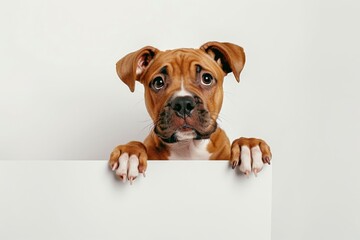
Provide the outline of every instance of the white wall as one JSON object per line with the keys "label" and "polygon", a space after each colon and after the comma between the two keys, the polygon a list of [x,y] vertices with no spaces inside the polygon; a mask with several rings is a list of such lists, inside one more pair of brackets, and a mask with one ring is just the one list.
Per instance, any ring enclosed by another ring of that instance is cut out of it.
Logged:
{"label": "white wall", "polygon": [[116,144],[143,138],[148,133],[151,122],[145,112],[142,87],[138,85],[134,95],[117,78],[114,67],[116,61],[127,53],[146,45],[152,45],[161,49],[184,47],[197,47],[209,40],[229,41],[243,46],[247,54],[247,61],[240,85],[230,75],[225,82],[226,95],[220,123],[232,139],[239,136],[255,136],[265,138],[271,146],[274,154],[273,225],[272,230],[273,239],[298,239],[333,238],[356,239],[360,238],[359,210],[358,203],[360,199],[359,188],[360,178],[356,171],[359,166],[360,119],[358,89],[360,89],[358,68],[360,55],[358,22],[359,3],[355,1],[284,1],[145,1],[24,1],[1,2],[0,13],[1,38],[0,51],[0,159],[105,159]]}

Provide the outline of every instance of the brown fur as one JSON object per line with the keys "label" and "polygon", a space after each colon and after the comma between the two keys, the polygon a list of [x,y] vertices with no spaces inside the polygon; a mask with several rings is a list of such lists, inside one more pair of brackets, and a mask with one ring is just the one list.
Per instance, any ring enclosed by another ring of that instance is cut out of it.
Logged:
{"label": "brown fur", "polygon": [[[205,104],[206,108],[210,114],[211,119],[216,125],[216,120],[221,109],[223,97],[223,83],[224,77],[227,73],[232,72],[238,82],[240,73],[245,63],[245,55],[243,49],[235,44],[214,42],[207,42],[198,49],[188,49],[184,48],[180,49],[161,51],[153,47],[149,46],[127,55],[118,62],[116,66],[119,77],[128,86],[131,91],[134,91],[136,80],[144,85],[145,93],[145,101],[147,110],[154,123],[156,123],[163,108],[176,91],[180,90],[182,81],[187,90],[201,98]],[[211,160],[230,160],[233,165],[238,165],[240,161],[240,146],[245,145],[252,146],[259,145],[263,155],[263,161],[269,163],[271,156],[270,148],[263,140],[252,138],[242,138],[235,140],[230,146],[230,142],[223,130],[218,127],[210,136],[210,142],[207,147]],[[117,146],[112,153],[110,159],[109,163],[112,168],[116,164],[121,152],[126,152],[137,155],[140,159],[139,171],[143,173],[146,169],[146,159],[168,160],[170,154],[169,146],[165,143],[152,131],[144,142],[131,142],[127,144]],[[196,68],[199,64],[202,68],[202,71],[210,73],[216,80],[216,85],[208,88],[202,87],[197,81]],[[160,76],[165,77],[161,71],[166,67],[167,86],[164,90],[157,92],[153,91],[149,86],[151,82],[155,77]]]}

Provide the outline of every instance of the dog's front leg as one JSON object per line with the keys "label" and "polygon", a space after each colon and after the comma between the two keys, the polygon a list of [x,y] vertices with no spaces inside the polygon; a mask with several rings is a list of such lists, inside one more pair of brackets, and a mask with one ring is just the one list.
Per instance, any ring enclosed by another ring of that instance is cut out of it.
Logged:
{"label": "dog's front leg", "polygon": [[142,142],[133,141],[124,145],[120,145],[115,148],[112,152],[110,156],[109,165],[112,170],[115,171],[116,175],[123,181],[129,180],[131,184],[140,173],[145,174],[147,166],[147,159],[148,159],[146,147]]}
{"label": "dog's front leg", "polygon": [[264,163],[270,163],[272,156],[269,145],[264,140],[253,138],[247,138],[241,137],[241,138],[234,140],[231,147],[231,164],[233,168],[239,165],[239,170],[244,174],[248,175],[253,171],[255,175],[262,170]]}

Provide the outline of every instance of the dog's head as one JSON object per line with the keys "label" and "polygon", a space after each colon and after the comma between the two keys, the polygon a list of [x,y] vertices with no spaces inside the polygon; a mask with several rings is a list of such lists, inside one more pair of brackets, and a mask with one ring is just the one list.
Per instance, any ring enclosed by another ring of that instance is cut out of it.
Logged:
{"label": "dog's head", "polygon": [[163,141],[170,143],[183,140],[194,139],[206,139],[216,130],[217,125],[216,121],[222,105],[223,95],[223,80],[225,75],[232,72],[238,82],[245,62],[245,55],[243,49],[235,44],[215,42],[207,42],[198,49],[178,49],[165,51],[161,51],[153,47],[148,46],[127,55],[118,61],[116,65],[117,72],[120,78],[130,89],[133,93],[136,80],[143,84],[145,89],[145,100],[147,109],[154,123],[154,131]]}

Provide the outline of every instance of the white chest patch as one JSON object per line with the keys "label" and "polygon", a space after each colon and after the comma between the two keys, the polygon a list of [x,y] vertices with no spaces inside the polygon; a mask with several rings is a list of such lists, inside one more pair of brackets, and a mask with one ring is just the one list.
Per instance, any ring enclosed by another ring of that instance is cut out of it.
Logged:
{"label": "white chest patch", "polygon": [[183,141],[176,143],[172,144],[170,147],[170,153],[169,160],[209,160],[211,154],[207,151],[207,147],[210,140],[206,139],[208,140],[193,140]]}

